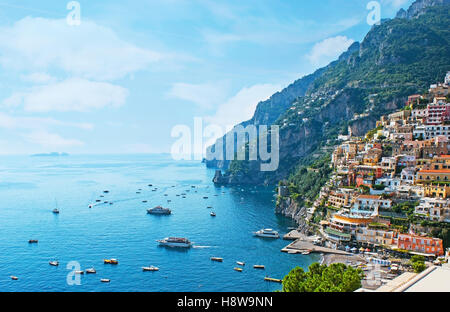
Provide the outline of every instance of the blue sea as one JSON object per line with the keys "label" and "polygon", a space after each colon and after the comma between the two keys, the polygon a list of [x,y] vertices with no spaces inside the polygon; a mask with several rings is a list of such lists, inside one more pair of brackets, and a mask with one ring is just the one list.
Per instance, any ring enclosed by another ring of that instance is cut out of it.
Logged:
{"label": "blue sea", "polygon": [[[107,155],[58,157],[0,156],[0,291],[37,291],[138,292],[142,291],[159,292],[197,292],[227,291],[238,292],[273,291],[281,288],[280,284],[265,282],[264,277],[282,278],[296,265],[305,268],[318,259],[317,255],[289,255],[280,251],[289,241],[260,239],[252,236],[252,232],[264,228],[272,228],[285,235],[294,224],[290,219],[274,214],[275,187],[215,187],[211,181],[215,172],[198,161],[174,161],[167,155]],[[170,236],[188,237],[195,244],[194,248],[183,250],[160,247],[155,241]],[[82,270],[93,267],[97,270],[97,274],[82,275],[79,285],[68,282],[68,274],[74,269],[66,265],[73,261],[79,263]],[[172,209],[173,214],[169,216],[149,216],[145,210],[158,205]],[[120,263],[116,266],[103,264],[104,258],[116,258]],[[159,272],[142,272],[142,266],[159,266]],[[243,272],[233,271],[237,261],[246,262]],[[87,208],[98,199],[114,202]],[[253,270],[253,264],[265,264],[266,270]],[[222,263],[211,262],[211,256],[224,258]],[[59,261],[59,267],[49,266],[51,260]],[[51,212],[56,206],[61,211],[58,216]],[[28,244],[29,239],[39,239],[38,244]],[[100,283],[101,278],[110,279],[110,283]],[[211,210],[218,215],[214,218],[210,216]],[[186,198],[175,196],[186,192]],[[19,277],[17,281],[10,279],[12,275]]]}

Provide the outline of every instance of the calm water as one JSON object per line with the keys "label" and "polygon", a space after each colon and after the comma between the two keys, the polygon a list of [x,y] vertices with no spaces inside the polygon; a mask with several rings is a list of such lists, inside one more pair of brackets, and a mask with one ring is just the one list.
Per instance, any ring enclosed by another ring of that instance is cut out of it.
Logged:
{"label": "calm water", "polygon": [[[279,284],[268,283],[263,280],[265,275],[281,278],[296,266],[307,267],[311,262],[319,260],[317,256],[290,255],[279,252],[288,242],[281,240],[265,240],[252,237],[251,232],[266,227],[274,228],[284,235],[293,224],[289,219],[274,215],[273,188],[216,188],[211,182],[214,172],[198,162],[174,162],[167,156],[141,156],[130,156],[8,157],[0,157],[0,291],[273,291],[280,288]],[[69,261],[79,261],[82,270],[94,266],[98,274],[81,276],[81,286],[68,286],[66,279],[69,271],[66,266]],[[197,246],[185,252],[157,246],[156,240],[169,236],[188,237]],[[173,216],[148,216],[145,210],[158,204],[172,209]],[[99,205],[89,210],[88,205],[98,199],[104,190],[110,191],[102,200],[113,201],[113,205]],[[142,272],[141,266],[158,265],[160,272]],[[103,265],[103,258],[118,258],[118,266]],[[246,265],[242,273],[234,271],[235,261],[244,261]],[[224,263],[210,262],[210,256],[224,257]],[[266,271],[253,270],[252,264],[265,264]],[[52,267],[47,263],[52,260],[59,260],[59,267]],[[39,239],[38,245],[28,245],[28,239]],[[218,217],[212,218],[208,206],[212,206]],[[61,214],[55,216],[52,212],[57,204]],[[110,284],[101,283],[100,278],[111,278]],[[10,275],[19,276],[19,281],[11,281]],[[151,191],[150,183],[159,189],[155,192]],[[185,199],[175,196],[182,193],[187,194]],[[141,188],[143,193],[135,194]]]}

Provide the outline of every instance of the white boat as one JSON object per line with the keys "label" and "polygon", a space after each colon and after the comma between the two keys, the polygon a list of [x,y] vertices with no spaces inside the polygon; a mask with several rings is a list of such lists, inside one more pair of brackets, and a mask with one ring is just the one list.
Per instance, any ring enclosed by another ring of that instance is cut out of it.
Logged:
{"label": "white boat", "polygon": [[88,268],[90,269],[86,269],[86,274],[96,274],[96,270],[93,268]]}
{"label": "white boat", "polygon": [[59,262],[57,261],[51,261],[48,263],[52,266],[58,266],[59,264]]}
{"label": "white boat", "polygon": [[103,283],[109,283],[110,281],[110,279],[101,279],[100,281]]}
{"label": "white boat", "polygon": [[211,257],[211,259],[210,257],[211,261],[219,262],[223,262],[223,258],[217,257]]}
{"label": "white boat", "polygon": [[253,233],[255,236],[269,238],[279,238],[279,233],[271,229],[263,229]]}
{"label": "white boat", "polygon": [[236,263],[241,266],[245,266],[245,262],[243,262],[237,261]]}
{"label": "white boat", "polygon": [[83,275],[84,273],[84,271],[80,271],[82,270],[78,271],[75,271],[75,274],[78,274]]}
{"label": "white boat", "polygon": [[159,271],[159,268],[154,266],[149,266],[151,267],[144,267],[142,268],[144,272],[147,271]]}
{"label": "white boat", "polygon": [[170,238],[165,238],[161,240],[157,240],[158,244],[162,246],[172,247],[185,248],[190,248],[192,244],[187,238],[182,238],[168,237]]}
{"label": "white boat", "polygon": [[149,214],[160,215],[169,215],[171,214],[171,210],[168,208],[164,208],[160,206],[158,206],[147,210],[148,215]]}
{"label": "white boat", "polygon": [[212,212],[209,214],[213,217],[216,217],[216,214],[213,212]]}

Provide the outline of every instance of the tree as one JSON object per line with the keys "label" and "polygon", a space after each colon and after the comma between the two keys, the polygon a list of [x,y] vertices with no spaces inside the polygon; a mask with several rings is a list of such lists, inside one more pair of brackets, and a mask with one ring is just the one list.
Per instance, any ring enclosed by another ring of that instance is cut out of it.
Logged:
{"label": "tree", "polygon": [[313,263],[306,273],[302,269],[298,267],[292,270],[283,280],[282,292],[352,292],[361,287],[361,281],[364,275],[361,269],[354,269],[353,267],[340,263],[331,264],[330,266]]}
{"label": "tree", "polygon": [[416,273],[420,273],[426,269],[425,260],[425,259],[423,256],[419,255],[415,255],[411,257],[410,262],[411,265]]}

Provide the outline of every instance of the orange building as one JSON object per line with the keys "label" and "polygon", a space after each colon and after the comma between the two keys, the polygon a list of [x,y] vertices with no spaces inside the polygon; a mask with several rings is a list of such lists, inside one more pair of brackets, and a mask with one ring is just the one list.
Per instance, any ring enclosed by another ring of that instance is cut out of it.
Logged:
{"label": "orange building", "polygon": [[412,234],[399,234],[397,240],[397,248],[430,255],[440,256],[444,254],[443,243],[441,239],[428,237],[424,237]]}

